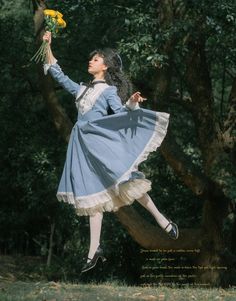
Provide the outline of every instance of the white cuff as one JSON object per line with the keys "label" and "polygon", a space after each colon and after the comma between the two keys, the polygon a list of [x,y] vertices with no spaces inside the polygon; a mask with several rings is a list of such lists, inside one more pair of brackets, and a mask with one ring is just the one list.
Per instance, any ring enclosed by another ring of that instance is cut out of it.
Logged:
{"label": "white cuff", "polygon": [[46,75],[47,75],[49,69],[51,65],[53,65],[57,63],[57,59],[53,59],[52,63],[48,64],[49,63],[45,63],[43,66],[45,76]]}
{"label": "white cuff", "polygon": [[138,102],[134,102],[130,100],[132,99],[128,99],[128,100],[125,105],[127,105],[125,106],[131,110],[135,110],[140,108],[140,107]]}

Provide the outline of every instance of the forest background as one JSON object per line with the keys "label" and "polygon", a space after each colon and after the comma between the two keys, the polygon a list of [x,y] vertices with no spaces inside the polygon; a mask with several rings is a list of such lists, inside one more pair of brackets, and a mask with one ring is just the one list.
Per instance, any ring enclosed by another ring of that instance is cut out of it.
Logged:
{"label": "forest background", "polygon": [[[89,226],[87,217],[77,217],[72,207],[56,200],[55,193],[63,167],[68,138],[72,125],[76,120],[76,111],[73,99],[47,76],[43,74],[41,65],[30,64],[30,59],[41,43],[42,30],[42,9],[46,7],[62,12],[68,25],[53,43],[53,51],[65,73],[77,82],[90,80],[87,70],[88,54],[94,49],[107,46],[117,48],[123,58],[125,69],[136,89],[149,99],[142,106],[158,111],[169,112],[171,116],[168,134],[159,151],[152,153],[140,168],[152,182],[151,196],[160,210],[180,226],[180,238],[176,241],[170,240],[155,222],[152,216],[136,204],[121,209],[115,214],[106,214],[103,224],[102,243],[110,261],[105,268],[105,280],[120,279],[129,284],[140,284],[146,258],[141,251],[153,249],[162,250],[201,250],[197,256],[187,256],[186,264],[207,267],[197,271],[196,282],[227,286],[236,282],[236,220],[235,216],[236,182],[235,162],[236,158],[236,69],[235,65],[236,59],[236,5],[234,1],[187,1],[112,0],[46,1],[0,0],[0,33],[1,45],[0,52],[1,72],[0,93],[1,97],[0,108],[1,174],[0,251],[2,255],[19,255],[40,257],[43,261],[48,279],[77,279],[89,242]],[[177,261],[181,264],[183,259],[178,257]],[[100,275],[95,270],[95,278]],[[157,253],[157,259],[163,256]]]}

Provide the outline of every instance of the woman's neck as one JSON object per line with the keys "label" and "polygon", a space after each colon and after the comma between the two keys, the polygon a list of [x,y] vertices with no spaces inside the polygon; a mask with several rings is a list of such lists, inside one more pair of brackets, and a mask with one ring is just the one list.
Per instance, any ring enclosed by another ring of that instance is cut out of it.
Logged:
{"label": "woman's neck", "polygon": [[101,81],[105,81],[104,77],[94,77],[92,81],[92,82]]}
{"label": "woman's neck", "polygon": [[104,72],[99,72],[95,74],[93,74],[93,81],[104,80]]}

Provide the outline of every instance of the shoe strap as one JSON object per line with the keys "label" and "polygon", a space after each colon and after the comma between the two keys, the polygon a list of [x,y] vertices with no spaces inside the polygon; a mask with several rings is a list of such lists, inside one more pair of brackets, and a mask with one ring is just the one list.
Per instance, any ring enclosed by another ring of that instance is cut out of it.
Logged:
{"label": "shoe strap", "polygon": [[163,229],[166,230],[170,224],[173,228],[173,223],[170,221],[166,227]]}

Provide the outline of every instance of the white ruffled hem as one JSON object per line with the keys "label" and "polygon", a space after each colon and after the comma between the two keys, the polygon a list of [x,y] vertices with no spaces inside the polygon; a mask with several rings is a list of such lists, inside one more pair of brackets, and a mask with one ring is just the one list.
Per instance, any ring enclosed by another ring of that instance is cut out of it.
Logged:
{"label": "white ruffled hem", "polygon": [[147,191],[151,190],[151,181],[144,179],[129,179],[131,173],[138,170],[138,165],[142,162],[146,160],[150,152],[155,151],[161,144],[166,134],[169,121],[169,114],[162,112],[156,112],[156,122],[155,129],[152,136],[142,152],[130,168],[122,177],[118,179],[116,183],[112,186],[103,191],[93,194],[86,196],[79,197],[75,197],[72,192],[58,192],[57,197],[59,201],[63,201],[74,205],[75,208],[78,215],[93,215],[97,212],[112,211],[117,211],[121,207],[126,205],[130,205],[137,199],[141,198]]}
{"label": "white ruffled hem", "polygon": [[113,188],[108,189],[104,192],[99,195],[96,195],[96,197],[91,197],[87,200],[81,200],[81,198],[74,198],[73,193],[58,193],[57,196],[58,200],[70,203],[74,205],[76,212],[79,216],[86,215],[93,215],[97,212],[102,212],[109,211],[107,212],[116,211],[121,207],[127,205],[131,205],[135,200],[141,198],[147,191],[151,190],[151,181],[144,179],[134,179],[123,183],[122,182],[119,186],[120,195],[115,195]]}

